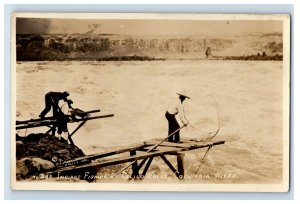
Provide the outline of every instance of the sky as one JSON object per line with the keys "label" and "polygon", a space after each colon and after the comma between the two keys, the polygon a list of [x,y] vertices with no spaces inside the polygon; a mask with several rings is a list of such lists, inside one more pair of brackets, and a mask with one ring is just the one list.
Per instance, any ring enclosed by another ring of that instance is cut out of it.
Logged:
{"label": "sky", "polygon": [[17,18],[16,29],[17,34],[62,34],[85,33],[108,34],[131,35],[190,35],[211,34],[215,33],[222,34],[232,34],[258,32],[270,33],[271,32],[282,32],[282,21],[258,20],[247,21],[235,20],[225,21],[221,20],[215,21],[217,20],[114,20],[70,19],[59,19],[47,18],[49,19],[41,18]]}

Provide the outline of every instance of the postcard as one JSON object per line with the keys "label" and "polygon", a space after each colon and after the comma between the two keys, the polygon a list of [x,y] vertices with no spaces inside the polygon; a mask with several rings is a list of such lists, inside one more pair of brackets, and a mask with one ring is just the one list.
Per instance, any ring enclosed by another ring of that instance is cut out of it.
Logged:
{"label": "postcard", "polygon": [[11,188],[15,190],[70,190],[127,191],[272,192],[285,192],[289,191],[290,63],[290,16],[286,14],[209,14],[131,13],[12,13],[11,20]]}

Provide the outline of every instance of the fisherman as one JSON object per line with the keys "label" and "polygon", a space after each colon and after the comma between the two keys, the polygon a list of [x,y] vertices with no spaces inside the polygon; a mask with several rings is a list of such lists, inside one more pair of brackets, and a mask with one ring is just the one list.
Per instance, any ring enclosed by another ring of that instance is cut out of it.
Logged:
{"label": "fisherman", "polygon": [[57,129],[58,139],[61,140],[62,136],[66,142],[67,141],[68,141],[69,134],[68,131],[67,124],[69,121],[69,117],[61,112],[58,112],[57,117]]}
{"label": "fisherman", "polygon": [[190,97],[186,95],[184,91],[180,93],[177,93],[179,96],[176,101],[168,107],[166,112],[165,115],[165,116],[168,121],[168,135],[169,135],[174,132],[177,131],[177,132],[168,138],[169,143],[170,142],[174,142],[178,143],[180,140],[180,132],[179,130],[180,126],[178,122],[177,121],[175,116],[178,114],[180,119],[185,127],[186,126],[190,123],[186,120],[184,113],[184,102],[186,98],[189,99],[190,99]]}
{"label": "fisherman", "polygon": [[57,114],[57,127],[58,127],[57,131],[59,140],[61,140],[61,136],[62,137],[67,141],[68,141],[68,136],[69,138],[67,124],[70,120],[71,114],[71,109],[69,106],[68,100],[67,98],[63,98],[62,100],[62,104],[59,104],[59,110]]}
{"label": "fisherman", "polygon": [[39,117],[44,118],[47,113],[51,110],[51,106],[53,109],[53,117],[57,117],[58,111],[59,113],[59,108],[58,104],[59,100],[66,99],[69,95],[69,93],[65,91],[63,92],[48,92],[45,96],[45,109],[40,113]]}
{"label": "fisherman", "polygon": [[67,115],[74,121],[78,121],[78,118],[75,116],[81,117],[79,118],[83,118],[89,115],[89,114],[80,109],[76,108],[73,108],[72,103],[73,105],[73,101],[69,99],[63,99],[63,103],[60,107],[61,111],[66,115]]}
{"label": "fisherman", "polygon": [[79,120],[75,117],[78,116],[82,118],[83,118],[89,115],[85,112],[77,108],[74,108],[72,107],[73,101],[69,99],[65,98],[63,98],[60,103],[59,106],[59,111],[57,117],[57,122],[58,132],[57,130],[59,140],[61,140],[61,136],[62,137],[67,141],[68,141],[69,134],[68,133],[67,123],[71,121],[70,120],[71,118],[73,122],[77,121]]}
{"label": "fisherman", "polygon": [[79,118],[83,118],[89,115],[88,113],[84,112],[84,111],[77,108],[74,108],[72,107],[73,101],[69,99],[67,99],[66,102],[68,104],[63,104],[62,108],[65,108],[63,107],[70,109],[68,110],[70,117],[71,117],[73,121],[78,121],[77,117],[75,116],[81,117]]}

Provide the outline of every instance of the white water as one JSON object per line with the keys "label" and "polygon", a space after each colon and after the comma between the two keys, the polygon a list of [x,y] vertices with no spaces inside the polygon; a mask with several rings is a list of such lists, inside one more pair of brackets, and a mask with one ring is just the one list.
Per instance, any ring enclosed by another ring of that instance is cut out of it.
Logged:
{"label": "white water", "polygon": [[[169,101],[176,97],[175,93],[183,88],[189,90],[192,99],[186,101],[186,114],[191,123],[205,132],[214,131],[217,127],[217,115],[213,100],[219,103],[221,128],[217,138],[227,141],[225,144],[212,148],[204,165],[200,169],[201,175],[222,173],[227,175],[234,174],[238,178],[231,179],[210,177],[210,179],[186,179],[187,182],[224,183],[281,183],[282,174],[282,62],[260,61],[162,61],[140,62],[20,62],[17,66],[17,120],[36,118],[44,107],[44,94],[49,91],[69,91],[75,106],[84,110],[101,109],[101,114],[114,113],[116,117],[90,121],[75,134],[74,141],[87,154],[94,153],[112,147],[120,147],[143,142],[152,138],[164,138],[167,133],[167,124],[164,114]],[[185,155],[186,175],[193,174],[198,167],[204,151],[193,151]],[[150,168],[150,172],[165,173],[173,178],[172,173],[162,162],[157,160]],[[181,133],[182,137],[199,137],[199,132],[188,126]],[[26,131],[20,131],[21,136]],[[27,130],[27,134],[33,130]],[[75,127],[69,126],[70,130]]]}

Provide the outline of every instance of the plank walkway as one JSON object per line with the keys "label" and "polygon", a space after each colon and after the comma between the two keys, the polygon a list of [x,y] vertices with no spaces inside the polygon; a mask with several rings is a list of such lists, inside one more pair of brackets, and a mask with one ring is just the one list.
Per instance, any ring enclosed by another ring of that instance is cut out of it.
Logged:
{"label": "plank walkway", "polygon": [[[48,172],[46,173],[55,175],[59,172],[63,172],[66,173],[73,170],[89,168],[90,167],[95,167],[100,168],[114,165],[123,164],[129,162],[133,162],[131,166],[132,170],[132,175],[137,177],[141,176],[145,176],[152,162],[153,158],[160,157],[173,172],[178,178],[182,178],[184,174],[184,164],[183,160],[185,152],[191,151],[191,150],[207,148],[205,155],[214,146],[221,145],[226,142],[222,140],[201,141],[183,140],[179,143],[168,142],[164,142],[151,152],[146,152],[162,140],[160,139],[151,139],[153,140],[146,141],[142,144],[133,145],[126,147],[122,148],[118,148],[106,151],[77,158],[76,159],[64,162],[57,165],[59,168],[54,171]],[[177,168],[168,160],[167,155],[177,156]],[[143,173],[138,172],[144,167]]]}

